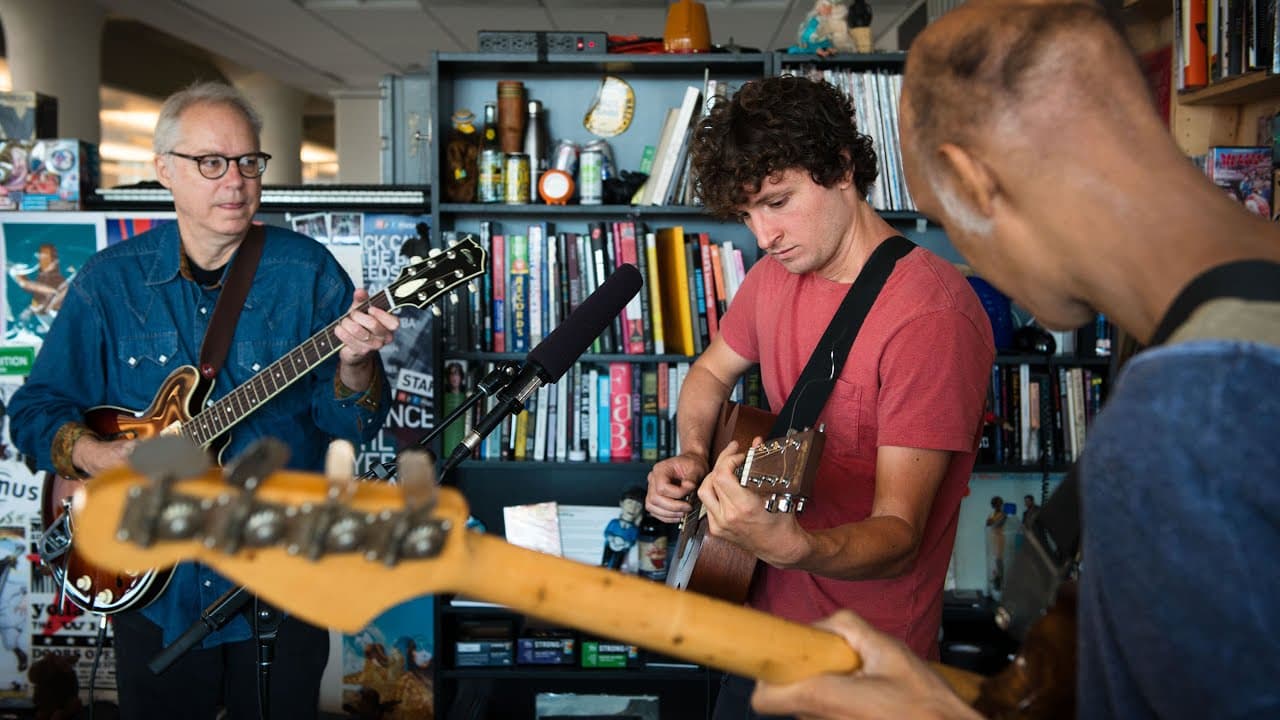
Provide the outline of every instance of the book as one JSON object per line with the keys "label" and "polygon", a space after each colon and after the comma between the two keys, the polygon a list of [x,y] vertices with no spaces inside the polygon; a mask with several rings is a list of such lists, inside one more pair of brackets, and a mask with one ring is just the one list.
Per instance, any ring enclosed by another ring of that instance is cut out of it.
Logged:
{"label": "book", "polygon": [[526,235],[511,235],[507,238],[508,264],[508,301],[510,349],[515,352],[525,352],[530,349],[529,286],[529,270],[528,239]]}
{"label": "book", "polygon": [[670,134],[666,147],[661,147],[655,162],[654,174],[649,177],[651,182],[656,180],[648,204],[656,205],[666,203],[673,177],[680,163],[680,154],[687,144],[692,121],[699,109],[699,99],[702,91],[696,86],[688,86],[685,91],[684,97],[670,128]]}
{"label": "book", "polygon": [[659,255],[664,334],[670,351],[687,355],[696,355],[693,333],[693,321],[689,292],[690,276],[687,268],[683,226],[675,226],[656,230],[656,237]]}
{"label": "book", "polygon": [[610,362],[609,367],[609,460],[613,462],[627,462],[631,460],[633,440],[632,411],[632,365],[627,362]]}
{"label": "book", "polygon": [[492,289],[492,329],[493,336],[492,349],[496,352],[507,352],[506,321],[506,280],[507,272],[505,235],[499,233],[492,236],[492,244],[493,254],[490,259],[491,263],[489,276]]}
{"label": "book", "polygon": [[664,313],[659,266],[656,234],[652,232],[644,232],[645,257],[647,261],[645,281],[645,291],[649,297],[649,323],[651,327],[653,343],[653,352],[660,355],[666,352],[665,334],[663,325],[664,319]]}
{"label": "book", "polygon": [[1272,148],[1264,146],[1216,146],[1208,148],[1205,171],[1209,178],[1229,196],[1254,214],[1269,219],[1271,215]]}

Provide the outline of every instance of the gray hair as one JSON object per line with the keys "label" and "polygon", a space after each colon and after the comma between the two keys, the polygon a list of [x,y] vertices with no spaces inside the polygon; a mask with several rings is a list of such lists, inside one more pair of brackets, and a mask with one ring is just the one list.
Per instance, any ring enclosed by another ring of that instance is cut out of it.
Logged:
{"label": "gray hair", "polygon": [[219,82],[202,81],[191,85],[171,95],[165,102],[158,116],[153,139],[153,150],[158,155],[173,151],[180,139],[179,119],[186,110],[197,104],[220,104],[228,106],[240,112],[250,124],[255,137],[260,137],[263,124],[261,117],[249,101],[240,91],[229,85]]}

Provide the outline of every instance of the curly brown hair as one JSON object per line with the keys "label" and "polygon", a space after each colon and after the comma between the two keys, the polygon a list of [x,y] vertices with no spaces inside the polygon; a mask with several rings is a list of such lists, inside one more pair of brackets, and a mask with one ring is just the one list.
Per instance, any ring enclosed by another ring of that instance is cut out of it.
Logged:
{"label": "curly brown hair", "polygon": [[787,75],[756,80],[744,84],[730,101],[715,104],[711,112],[700,121],[694,136],[691,164],[703,204],[710,213],[723,219],[735,218],[749,196],[759,191],[765,179],[795,167],[807,171],[814,182],[829,188],[851,173],[859,195],[865,198],[878,173],[877,160],[870,136],[858,132],[851,101],[828,82]]}

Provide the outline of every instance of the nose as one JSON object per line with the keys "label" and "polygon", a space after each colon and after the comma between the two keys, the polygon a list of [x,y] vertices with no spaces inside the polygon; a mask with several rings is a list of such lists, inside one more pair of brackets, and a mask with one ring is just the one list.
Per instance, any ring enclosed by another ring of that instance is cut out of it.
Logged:
{"label": "nose", "polygon": [[780,223],[771,222],[765,215],[757,210],[751,210],[747,215],[745,223],[756,237],[758,247],[763,251],[767,252],[779,243],[782,237],[783,231]]}

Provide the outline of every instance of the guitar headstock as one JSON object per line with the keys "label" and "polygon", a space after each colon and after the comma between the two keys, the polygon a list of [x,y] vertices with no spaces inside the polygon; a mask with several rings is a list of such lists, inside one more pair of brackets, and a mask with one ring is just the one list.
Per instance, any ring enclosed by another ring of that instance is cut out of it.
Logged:
{"label": "guitar headstock", "polygon": [[[383,291],[389,303],[388,310],[408,306],[423,308],[430,304],[441,295],[451,291],[458,286],[487,273],[488,255],[486,251],[473,236],[468,235],[444,250],[433,249],[426,258],[415,257],[401,271],[396,280]],[[438,306],[432,305],[432,312],[439,314]],[[456,295],[450,295],[456,302]]]}
{"label": "guitar headstock", "polygon": [[[457,490],[436,487],[433,463],[421,452],[405,452],[399,460],[399,485],[357,481],[352,477],[353,453],[348,443],[334,443],[325,475],[279,470],[288,453],[249,450],[227,471],[188,472],[204,453],[181,437],[164,437],[140,443],[128,468],[121,467],[97,477],[78,492],[73,507],[76,547],[92,563],[124,572],[191,561],[205,563],[268,601],[313,623],[353,632],[363,627],[389,607],[413,597],[452,590],[467,565],[464,532],[469,510]],[[333,602],[335,583],[359,583],[360,592],[344,594],[342,603]]]}
{"label": "guitar headstock", "polygon": [[771,512],[802,512],[814,481],[826,436],[821,430],[809,429],[804,431],[789,431],[786,436],[765,441],[749,449],[739,477],[739,483],[765,497],[765,508]]}

